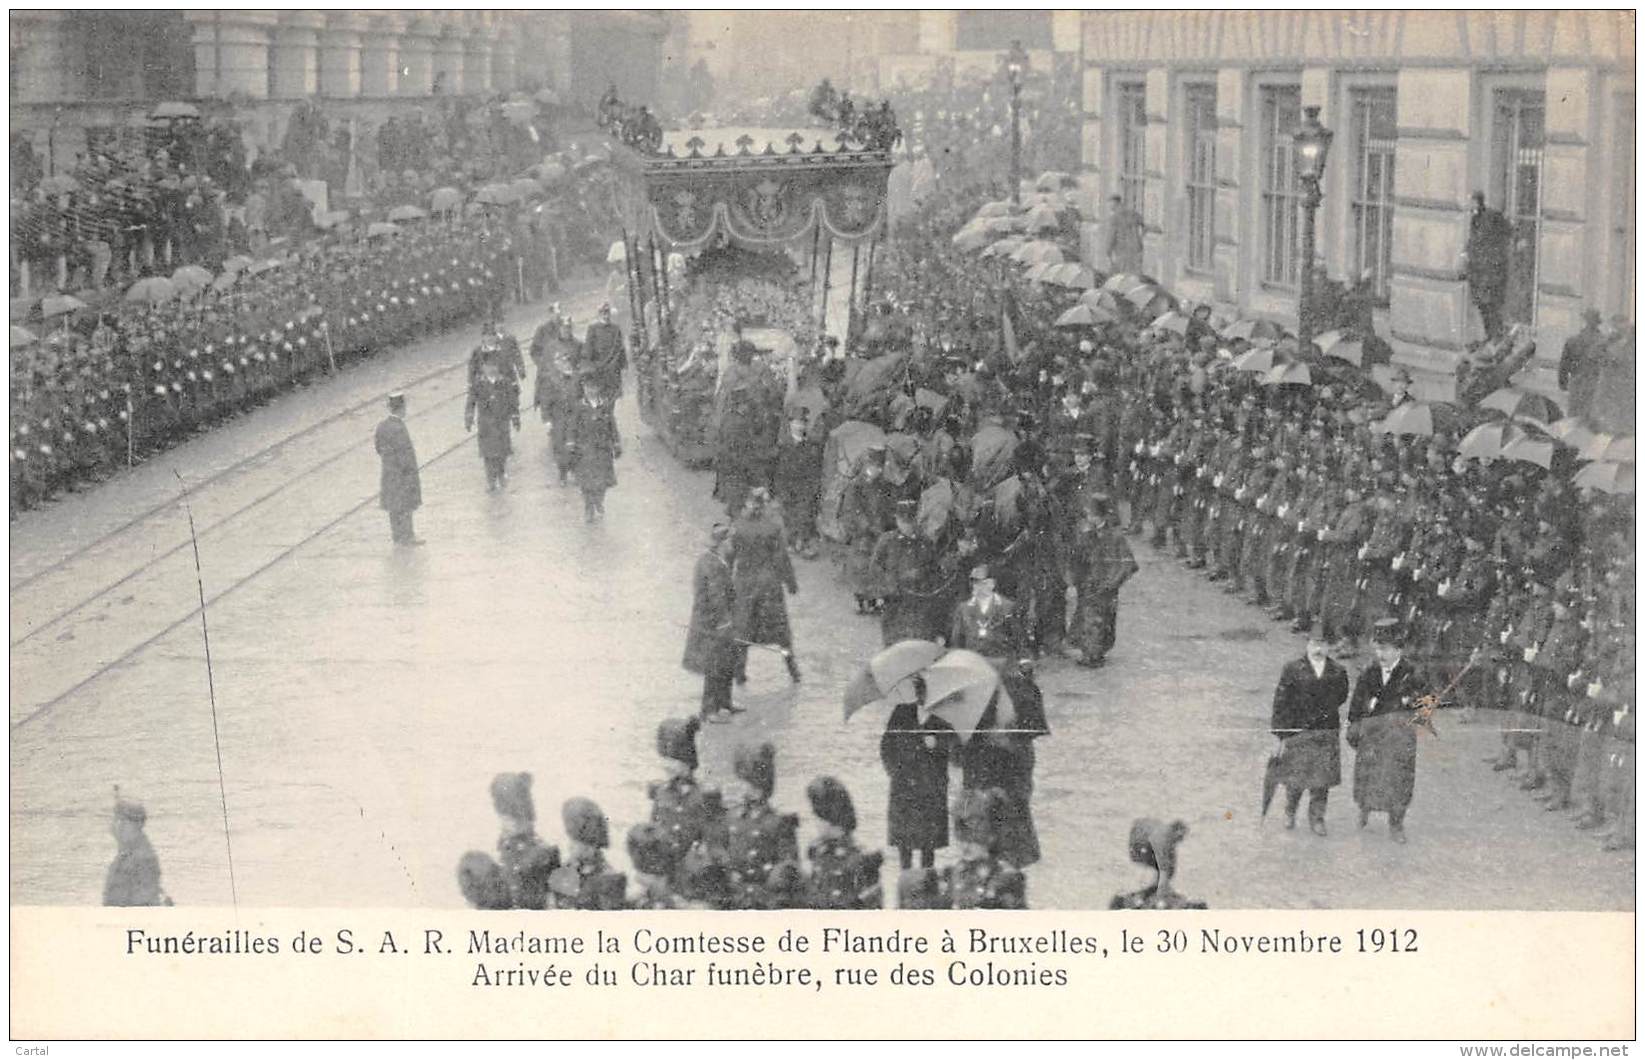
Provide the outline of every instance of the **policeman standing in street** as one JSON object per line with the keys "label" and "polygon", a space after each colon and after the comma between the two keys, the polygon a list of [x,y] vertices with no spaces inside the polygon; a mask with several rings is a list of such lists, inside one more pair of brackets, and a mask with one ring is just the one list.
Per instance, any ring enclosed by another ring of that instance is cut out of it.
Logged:
{"label": "policeman standing in street", "polygon": [[421,504],[420,472],[414,446],[404,421],[406,410],[406,398],[403,392],[396,392],[388,396],[388,416],[377,426],[375,434],[375,448],[381,459],[380,505],[388,513],[393,543],[400,545],[418,546],[424,543],[414,532],[413,513]]}

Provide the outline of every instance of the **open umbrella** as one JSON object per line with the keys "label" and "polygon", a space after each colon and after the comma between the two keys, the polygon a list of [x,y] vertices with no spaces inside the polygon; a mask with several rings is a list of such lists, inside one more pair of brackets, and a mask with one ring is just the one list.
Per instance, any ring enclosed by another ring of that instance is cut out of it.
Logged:
{"label": "open umbrella", "polygon": [[1608,433],[1596,433],[1581,449],[1579,454],[1582,459],[1592,461],[1633,462],[1635,457],[1635,448],[1633,436],[1618,436]]}
{"label": "open umbrella", "polygon": [[428,217],[428,212],[419,207],[407,204],[395,207],[388,212],[387,217],[388,221],[399,222],[423,219]]}
{"label": "open umbrella", "polygon": [[81,300],[71,295],[53,295],[43,299],[41,303],[41,315],[46,319],[74,312],[86,308],[86,304]]}
{"label": "open umbrella", "polygon": [[1373,426],[1374,431],[1402,436],[1433,436],[1439,429],[1451,434],[1461,419],[1453,406],[1424,402],[1407,402],[1398,406],[1385,418]]}
{"label": "open umbrella", "polygon": [[1502,457],[1507,446],[1525,436],[1522,429],[1506,421],[1498,420],[1481,424],[1468,431],[1458,443],[1457,456],[1466,459],[1475,459],[1489,462]]}
{"label": "open umbrella", "polygon": [[270,258],[256,261],[245,269],[247,275],[257,275],[275,269],[281,268],[285,264],[283,260],[276,258]]}
{"label": "open umbrella", "polygon": [[1577,472],[1573,479],[1575,485],[1594,489],[1609,494],[1632,494],[1635,490],[1635,468],[1633,464],[1602,461],[1586,465]]}
{"label": "open umbrella", "polygon": [[223,268],[225,272],[238,273],[253,264],[253,259],[245,255],[232,255],[223,262]]}
{"label": "open umbrella", "polygon": [[1046,275],[1046,282],[1065,288],[1083,290],[1093,288],[1097,281],[1096,274],[1088,267],[1077,262],[1068,262],[1054,266]]}
{"label": "open umbrella", "polygon": [[1011,260],[1024,264],[1037,264],[1041,263],[1060,264],[1065,260],[1062,250],[1056,244],[1041,240],[1034,240],[1023,244],[1011,254]]}
{"label": "open umbrella", "polygon": [[994,666],[983,656],[965,649],[952,649],[921,671],[932,713],[950,724],[963,738],[968,739],[976,732],[979,722],[990,706],[995,708],[995,728],[1008,730],[1017,724],[1015,706]]}
{"label": "open umbrella", "polygon": [[1272,347],[1255,347],[1241,354],[1233,360],[1233,370],[1261,374],[1269,373],[1275,366],[1285,363],[1285,357]]}
{"label": "open umbrella", "polygon": [[1333,329],[1316,336],[1313,341],[1323,356],[1346,362],[1356,366],[1363,366],[1363,342],[1349,338],[1343,331]]}
{"label": "open umbrella", "polygon": [[475,199],[478,203],[493,205],[505,205],[514,201],[515,193],[509,185],[501,183],[492,183],[482,187],[475,193]]}
{"label": "open umbrella", "polygon": [[1120,272],[1109,276],[1102,285],[1102,289],[1113,292],[1122,296],[1130,291],[1142,286],[1155,285],[1155,281],[1148,277],[1137,274]]}
{"label": "open umbrella", "polygon": [[401,230],[399,226],[392,222],[382,221],[384,222],[375,222],[367,227],[367,237],[396,236]]}
{"label": "open umbrella", "polygon": [[1151,314],[1144,313],[1151,320],[1176,308],[1176,299],[1157,285],[1146,284],[1133,289],[1125,294],[1125,300],[1140,310],[1146,311],[1163,302],[1167,307]]}
{"label": "open umbrella", "polygon": [[1061,228],[1061,221],[1055,209],[1048,205],[1040,204],[1031,208],[1025,216],[1027,230],[1031,232],[1055,231]]}
{"label": "open umbrella", "polygon": [[1155,330],[1174,332],[1179,335],[1186,335],[1191,322],[1187,316],[1178,311],[1172,311],[1155,318],[1149,326]]}
{"label": "open umbrella", "polygon": [[1111,290],[1100,288],[1082,292],[1079,298],[1079,303],[1093,308],[1107,311],[1118,317],[1126,313],[1129,305],[1121,297]]}
{"label": "open umbrella", "polygon": [[1295,385],[1312,385],[1312,374],[1308,364],[1297,362],[1285,364],[1277,364],[1261,378],[1261,385],[1266,386]]}
{"label": "open umbrella", "polygon": [[1225,338],[1252,341],[1259,339],[1278,341],[1286,337],[1287,332],[1282,326],[1272,321],[1260,319],[1237,320],[1222,331]]}
{"label": "open umbrella", "polygon": [[174,298],[177,292],[170,280],[162,277],[148,277],[137,281],[126,291],[125,298],[126,302],[145,302],[153,304]]}
{"label": "open umbrella", "polygon": [[955,497],[952,482],[946,478],[939,478],[921,492],[918,503],[916,523],[921,533],[929,540],[936,540],[947,525],[952,515]]}
{"label": "open umbrella", "polygon": [[443,187],[432,191],[430,198],[430,206],[434,211],[444,213],[454,208],[462,202],[463,196],[458,189],[451,187]]}
{"label": "open umbrella", "polygon": [[1568,417],[1556,421],[1549,425],[1548,432],[1551,437],[1572,448],[1580,449],[1594,438],[1594,432],[1577,417]]}
{"label": "open umbrella", "polygon": [[1118,322],[1120,318],[1112,311],[1081,302],[1072,307],[1059,316],[1054,325],[1055,328],[1074,329]]}
{"label": "open umbrella", "polygon": [[979,218],[1006,217],[1013,213],[1012,205],[1005,201],[996,201],[983,204],[975,216]]}
{"label": "open umbrella", "polygon": [[1018,441],[1014,433],[997,424],[986,424],[977,430],[972,440],[973,463],[972,480],[981,489],[991,488],[1009,475],[1011,462]]}
{"label": "open umbrella", "polygon": [[608,251],[606,262],[609,264],[616,264],[626,262],[626,246],[624,240],[617,240],[612,243]]}
{"label": "open umbrella", "polygon": [[1560,418],[1561,410],[1557,404],[1543,395],[1522,391],[1513,387],[1504,387],[1493,392],[1481,401],[1478,407],[1498,411],[1512,417],[1529,419],[1545,424],[1551,423]]}
{"label": "open umbrella", "polygon": [[1060,171],[1045,171],[1035,180],[1034,189],[1041,191],[1055,191],[1070,185],[1073,179],[1070,174]]}
{"label": "open umbrella", "polygon": [[178,268],[172,275],[171,279],[174,285],[192,287],[202,287],[209,283],[213,277],[209,271],[198,265],[190,264]]}
{"label": "open umbrella", "polygon": [[211,289],[220,293],[234,287],[240,280],[242,272],[225,271],[213,279]]}
{"label": "open umbrella", "polygon": [[1502,459],[1533,464],[1546,470],[1551,468],[1556,444],[1550,439],[1533,434],[1527,433],[1507,444],[1502,451]]}
{"label": "open umbrella", "polygon": [[847,684],[844,695],[844,716],[846,720],[868,703],[883,700],[892,695],[898,686],[934,663],[944,655],[945,649],[934,642],[922,640],[904,640],[885,648],[873,656],[869,661]]}
{"label": "open umbrella", "polygon": [[859,362],[854,373],[846,381],[846,394],[854,401],[860,401],[883,392],[906,362],[908,355],[906,351],[886,353],[865,363]]}
{"label": "open umbrella", "polygon": [[26,329],[12,324],[10,328],[10,346],[24,346],[38,341],[38,337]]}
{"label": "open umbrella", "polygon": [[956,232],[952,239],[954,245],[964,250],[975,250],[981,248],[985,248],[995,240],[995,234],[985,229],[967,226]]}
{"label": "open umbrella", "polygon": [[988,257],[1009,256],[1026,243],[1027,239],[1023,236],[1007,236],[991,243],[982,250],[981,256]]}

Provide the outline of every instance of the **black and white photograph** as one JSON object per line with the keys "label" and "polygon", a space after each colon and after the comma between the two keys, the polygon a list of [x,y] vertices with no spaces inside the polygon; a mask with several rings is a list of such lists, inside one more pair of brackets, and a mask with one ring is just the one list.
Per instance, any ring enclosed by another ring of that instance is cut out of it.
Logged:
{"label": "black and white photograph", "polygon": [[1635,913],[1635,16],[1632,10],[13,10],[10,14],[10,899],[12,907],[601,912],[616,926],[644,912],[916,910],[915,929],[972,910],[1120,911],[1156,927],[1189,910]]}

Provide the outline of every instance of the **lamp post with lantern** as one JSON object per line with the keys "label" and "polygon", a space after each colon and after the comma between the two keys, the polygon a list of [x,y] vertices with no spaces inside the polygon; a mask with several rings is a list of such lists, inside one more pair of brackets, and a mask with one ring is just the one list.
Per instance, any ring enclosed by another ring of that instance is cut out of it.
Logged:
{"label": "lamp post with lantern", "polygon": [[1313,338],[1314,264],[1316,237],[1316,212],[1322,201],[1321,183],[1331,142],[1334,134],[1318,121],[1320,106],[1308,106],[1304,108],[1304,119],[1293,135],[1299,179],[1303,187],[1303,222],[1298,320],[1299,352],[1305,352]]}
{"label": "lamp post with lantern", "polygon": [[1013,207],[1020,207],[1020,187],[1021,183],[1020,164],[1021,139],[1020,132],[1020,107],[1023,78],[1029,64],[1029,57],[1018,41],[1014,41],[1006,57],[1006,69],[1011,90],[1011,179],[1010,197]]}

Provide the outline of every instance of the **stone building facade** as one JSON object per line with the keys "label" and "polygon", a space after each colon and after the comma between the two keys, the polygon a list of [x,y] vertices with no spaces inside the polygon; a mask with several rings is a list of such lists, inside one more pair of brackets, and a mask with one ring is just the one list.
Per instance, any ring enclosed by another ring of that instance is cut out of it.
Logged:
{"label": "stone building facade", "polygon": [[1507,317],[1535,327],[1543,369],[1530,382],[1551,386],[1551,363],[1587,308],[1635,318],[1635,26],[1630,12],[1278,11],[1274,12],[1084,13],[1083,181],[1090,205],[1083,252],[1098,268],[1106,264],[1108,197],[1118,194],[1145,218],[1146,270],[1183,296],[1295,324],[1300,263],[1300,197],[1290,139],[1305,106],[1319,106],[1321,121],[1334,132],[1318,218],[1318,261],[1335,280],[1371,279],[1385,303],[1377,328],[1407,365],[1445,376],[1482,329],[1461,273],[1471,193],[1478,189],[1515,224]]}
{"label": "stone building facade", "polygon": [[318,97],[330,112],[378,120],[434,95],[490,94],[525,87],[549,87],[574,108],[591,109],[596,98],[614,81],[627,99],[655,96],[667,21],[656,12],[592,11],[306,11],[298,10],[80,11],[18,10],[10,15],[11,129],[35,134],[39,149],[70,165],[88,126],[118,125],[159,100],[233,100],[250,122],[253,139],[277,144],[292,104]]}

